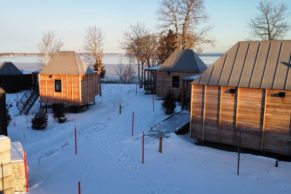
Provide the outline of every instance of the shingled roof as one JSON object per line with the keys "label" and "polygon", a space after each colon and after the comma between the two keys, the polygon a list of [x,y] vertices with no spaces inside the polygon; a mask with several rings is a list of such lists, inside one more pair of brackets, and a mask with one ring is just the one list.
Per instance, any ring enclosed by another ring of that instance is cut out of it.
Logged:
{"label": "shingled roof", "polygon": [[230,49],[202,74],[201,78],[194,81],[195,84],[218,86],[225,86],[238,87],[251,88],[274,89],[291,90],[291,66],[290,62],[291,58],[291,40],[287,40],[281,41],[278,40],[274,41],[245,41],[239,42]]}
{"label": "shingled roof", "polygon": [[176,72],[181,72],[198,73],[202,73],[205,69],[206,71],[207,67],[204,63],[199,57],[192,49],[185,49],[183,50],[179,49],[175,51],[170,55],[170,56],[161,66],[159,70],[159,71]]}
{"label": "shingled roof", "polygon": [[65,75],[63,74],[70,75],[78,75],[91,74],[95,72],[82,60],[78,54],[73,51],[61,51],[57,53],[53,56],[53,57],[48,63],[42,70],[39,74],[52,74]]}
{"label": "shingled roof", "polygon": [[3,62],[0,66],[0,75],[20,75],[23,73],[11,62]]}

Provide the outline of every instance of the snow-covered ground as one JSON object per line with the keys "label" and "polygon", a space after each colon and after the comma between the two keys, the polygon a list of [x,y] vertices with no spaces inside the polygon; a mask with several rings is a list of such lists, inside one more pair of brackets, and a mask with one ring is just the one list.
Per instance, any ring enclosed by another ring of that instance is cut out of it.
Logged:
{"label": "snow-covered ground", "polygon": [[[28,155],[29,173],[29,194],[77,194],[77,182],[81,182],[82,194],[119,194],[123,193],[130,194],[205,194],[213,193],[230,194],[251,194],[272,194],[291,193],[291,162],[280,162],[278,168],[274,167],[275,159],[247,154],[242,154],[240,175],[236,176],[236,168],[237,154],[233,153],[195,145],[193,140],[189,139],[187,135],[179,136],[172,134],[164,140],[163,153],[158,153],[158,139],[149,136],[145,136],[145,163],[141,164],[141,134],[148,131],[152,125],[165,118],[160,105],[161,101],[155,101],[155,110],[152,109],[152,95],[145,95],[142,90],[135,91],[135,85],[114,85],[104,84],[103,89],[103,96],[96,97],[96,104],[90,107],[88,111],[77,114],[67,114],[68,120],[65,124],[58,124],[49,114],[49,123],[46,131],[35,131],[31,129],[30,121],[33,115],[19,116],[14,104],[10,111],[13,120],[9,128],[9,135],[13,141],[21,141]],[[74,155],[74,125],[78,132],[78,155]],[[131,117],[133,110],[135,114],[135,132],[133,138],[131,134]],[[8,94],[6,99],[10,103],[15,104],[16,94]],[[122,114],[117,113],[119,104],[123,106]],[[34,110],[38,109],[36,104]]]}

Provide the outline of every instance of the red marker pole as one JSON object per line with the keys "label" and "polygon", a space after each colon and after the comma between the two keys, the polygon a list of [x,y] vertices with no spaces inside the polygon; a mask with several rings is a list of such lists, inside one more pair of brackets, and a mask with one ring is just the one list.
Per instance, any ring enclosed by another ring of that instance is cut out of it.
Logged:
{"label": "red marker pole", "polygon": [[132,136],[134,136],[134,112],[132,112]]}
{"label": "red marker pole", "polygon": [[78,194],[81,194],[81,185],[79,180],[78,185]]}
{"label": "red marker pole", "polygon": [[143,131],[142,138],[142,165],[144,162],[144,133]]}
{"label": "red marker pole", "polygon": [[77,155],[77,131],[75,126],[74,130],[74,134],[75,144],[75,155]]}
{"label": "red marker pole", "polygon": [[25,150],[24,152],[24,161],[25,175],[26,183],[25,188],[26,186],[26,192],[28,192],[28,177],[27,162],[27,156]]}

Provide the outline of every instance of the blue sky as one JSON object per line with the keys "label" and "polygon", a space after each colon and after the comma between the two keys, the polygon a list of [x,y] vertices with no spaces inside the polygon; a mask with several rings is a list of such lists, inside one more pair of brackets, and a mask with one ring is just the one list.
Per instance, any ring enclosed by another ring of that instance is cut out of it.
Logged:
{"label": "blue sky", "polygon": [[[89,26],[96,26],[102,29],[105,37],[105,52],[122,52],[121,45],[124,32],[128,30],[130,25],[138,22],[143,23],[153,32],[159,31],[156,13],[161,0],[46,0],[1,0],[0,15],[0,52],[34,52],[38,51],[37,45],[43,32],[52,31],[64,42],[64,46],[63,50],[71,50],[82,51],[84,38],[86,30]],[[209,17],[209,24],[213,27],[209,36],[215,40],[214,46],[206,46],[203,52],[224,52],[239,40],[245,40],[250,38],[247,23],[249,19],[257,14],[256,9],[259,0],[205,0],[206,11]],[[291,21],[291,0],[277,0],[275,1],[287,3],[289,14],[288,20]],[[286,35],[286,39],[291,39],[291,31]]]}

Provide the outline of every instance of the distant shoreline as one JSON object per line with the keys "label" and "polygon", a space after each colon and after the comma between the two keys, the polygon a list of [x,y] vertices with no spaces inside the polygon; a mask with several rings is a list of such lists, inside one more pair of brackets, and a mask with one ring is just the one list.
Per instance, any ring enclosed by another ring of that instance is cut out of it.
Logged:
{"label": "distant shoreline", "polygon": [[[0,57],[7,57],[24,56],[38,56],[41,54],[39,53],[18,53],[10,52],[8,53],[0,53]],[[210,57],[218,57],[224,54],[222,53],[198,53],[199,56]],[[104,53],[104,55],[111,56],[121,56],[126,54],[118,53]],[[89,53],[87,53],[83,52],[85,53],[80,53],[78,54],[85,55],[89,55]]]}

